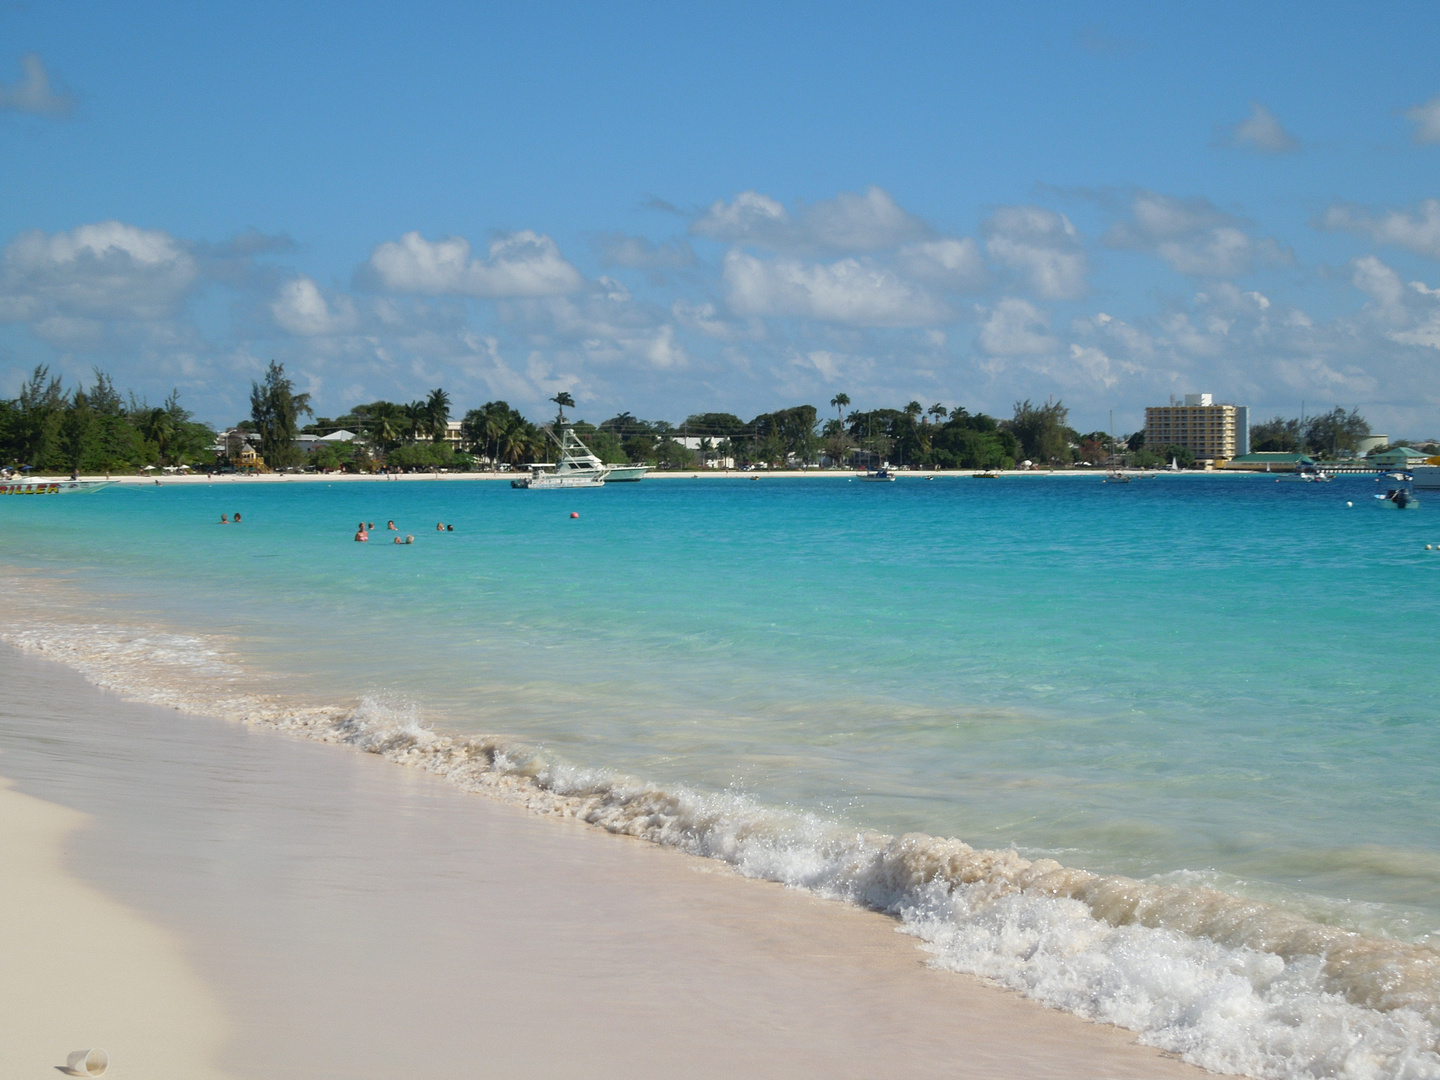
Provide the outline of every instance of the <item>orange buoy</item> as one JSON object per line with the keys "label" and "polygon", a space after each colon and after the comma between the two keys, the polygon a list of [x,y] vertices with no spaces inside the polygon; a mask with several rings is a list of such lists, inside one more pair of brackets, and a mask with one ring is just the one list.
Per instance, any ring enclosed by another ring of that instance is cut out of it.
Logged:
{"label": "orange buoy", "polygon": [[570,517],[572,519],[578,519],[580,515],[576,512],[571,512]]}

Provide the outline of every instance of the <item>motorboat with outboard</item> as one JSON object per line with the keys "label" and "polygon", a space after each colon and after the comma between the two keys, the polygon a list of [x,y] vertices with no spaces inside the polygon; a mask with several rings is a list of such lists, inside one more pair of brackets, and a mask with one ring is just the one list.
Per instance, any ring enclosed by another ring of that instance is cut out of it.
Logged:
{"label": "motorboat with outboard", "polygon": [[883,466],[874,470],[867,471],[861,475],[860,479],[872,482],[894,482],[897,478],[895,473],[889,468]]}
{"label": "motorboat with outboard", "polygon": [[1373,497],[1381,507],[1392,507],[1399,510],[1419,508],[1419,500],[1409,488],[1390,488],[1383,494],[1378,494]]}

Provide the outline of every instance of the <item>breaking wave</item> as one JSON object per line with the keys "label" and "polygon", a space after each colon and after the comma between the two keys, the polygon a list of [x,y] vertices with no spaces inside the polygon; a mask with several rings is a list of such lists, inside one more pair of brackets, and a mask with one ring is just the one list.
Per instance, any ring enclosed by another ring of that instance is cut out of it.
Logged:
{"label": "breaking wave", "polygon": [[767,806],[743,794],[662,786],[553,759],[538,750],[496,738],[452,735],[430,729],[413,704],[369,698],[348,707],[308,706],[243,691],[255,681],[218,643],[206,638],[90,623],[0,629],[0,640],[75,667],[93,682],[137,699],[343,744],[439,775],[464,789],[727,863],[737,871],[891,914],[930,952],[934,966],[984,977],[1050,1006],[1135,1031],[1142,1041],[1214,1071],[1268,1078],[1334,1077],[1349,1080],[1440,1080],[1440,950],[1369,936],[1307,920],[1276,906],[1199,886],[1101,875],[1005,850],[975,849],[958,839],[858,832],[813,813]]}

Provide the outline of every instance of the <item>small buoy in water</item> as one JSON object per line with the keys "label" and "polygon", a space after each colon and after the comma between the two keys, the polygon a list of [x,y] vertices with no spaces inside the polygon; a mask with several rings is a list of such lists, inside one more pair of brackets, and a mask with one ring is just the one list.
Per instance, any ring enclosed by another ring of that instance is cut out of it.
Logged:
{"label": "small buoy in water", "polygon": [[572,519],[578,519],[580,515],[576,512],[571,512],[570,517]]}
{"label": "small buoy in water", "polygon": [[1347,501],[1346,505],[1348,506],[1346,507],[1353,507],[1353,502],[1351,501]]}

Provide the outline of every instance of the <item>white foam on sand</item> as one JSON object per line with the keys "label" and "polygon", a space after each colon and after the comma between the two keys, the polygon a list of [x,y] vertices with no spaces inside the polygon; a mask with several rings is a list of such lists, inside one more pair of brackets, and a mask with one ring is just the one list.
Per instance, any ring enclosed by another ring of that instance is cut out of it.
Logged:
{"label": "white foam on sand", "polygon": [[308,705],[243,692],[248,674],[217,639],[108,625],[38,621],[0,631],[0,640],[75,667],[93,682],[133,698],[346,745],[437,774],[462,788],[724,862],[743,873],[892,914],[925,945],[935,966],[985,977],[1051,1006],[1134,1031],[1145,1042],[1212,1070],[1269,1078],[1338,1077],[1360,1080],[1440,1078],[1440,953],[1429,947],[1370,937],[1306,920],[1277,907],[1205,887],[1098,875],[1006,851],[975,849],[957,839],[857,833],[815,814],[765,806],[737,792],[708,793],[657,785],[552,759],[539,751],[497,738],[455,736],[430,730],[413,704],[366,699],[353,706]]}

